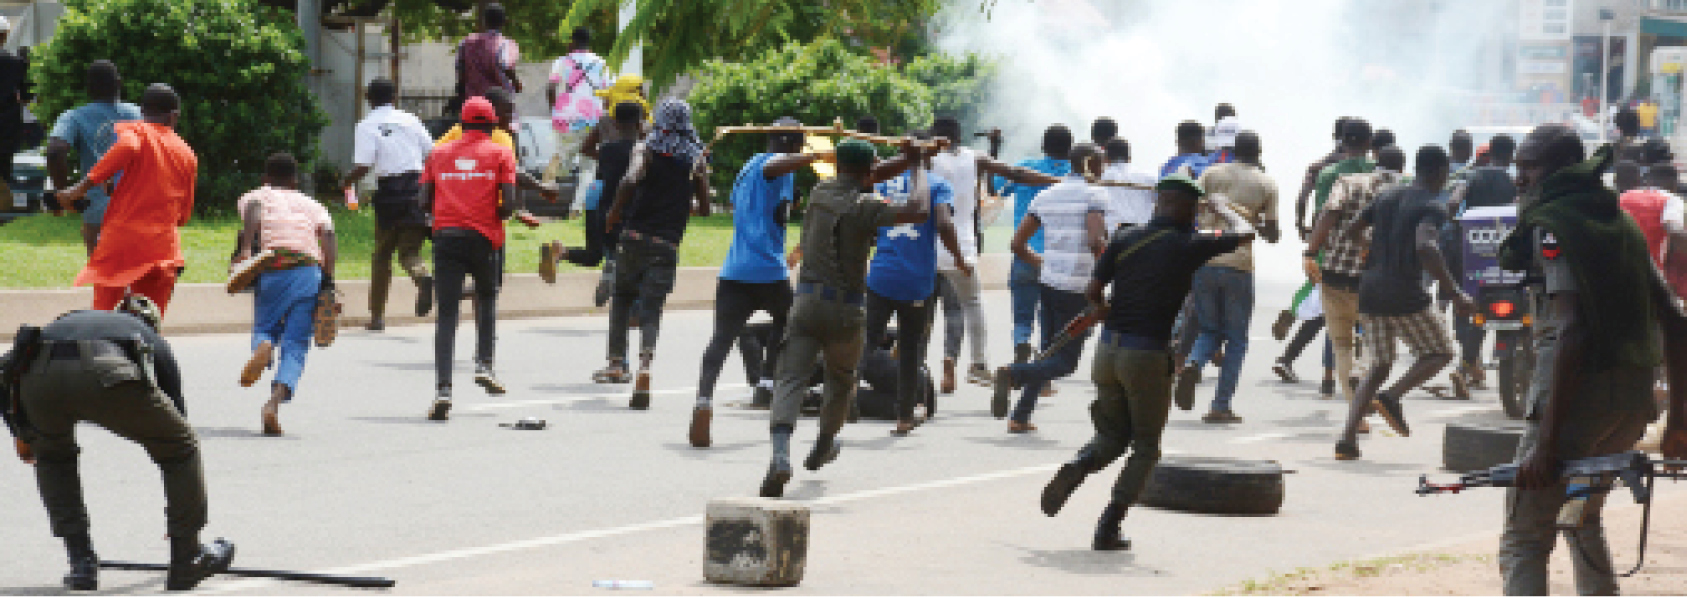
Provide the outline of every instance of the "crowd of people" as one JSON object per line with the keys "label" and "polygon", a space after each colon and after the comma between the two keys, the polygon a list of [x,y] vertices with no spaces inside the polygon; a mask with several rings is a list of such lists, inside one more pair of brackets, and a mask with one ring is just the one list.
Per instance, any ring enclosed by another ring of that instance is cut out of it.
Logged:
{"label": "crowd of people", "polygon": [[[1221,104],[1211,126],[1187,120],[1174,128],[1178,153],[1153,172],[1140,166],[1112,118],[1096,119],[1083,143],[1063,124],[1046,128],[1039,157],[1010,166],[992,152],[970,150],[962,121],[941,113],[896,143],[899,154],[885,159],[869,141],[847,138],[830,151],[809,151],[799,122],[786,118],[768,128],[766,149],[743,165],[729,193],[734,237],[719,270],[713,334],[704,353],[688,441],[709,448],[717,378],[733,346],[754,356],[752,407],[768,409],[771,455],[759,495],[779,499],[794,474],[792,440],[812,387],[818,384],[819,431],[802,465],[813,472],[840,458],[839,433],[851,418],[865,355],[894,339],[894,435],[907,435],[926,422],[924,365],[943,303],[940,393],[956,392],[962,345],[971,339],[966,381],[991,388],[990,412],[1013,434],[1032,433],[1037,400],[1090,359],[1095,436],[1047,482],[1040,508],[1053,517],[1088,476],[1129,455],[1091,540],[1094,550],[1130,549],[1121,526],[1154,470],[1171,407],[1192,410],[1204,366],[1220,368],[1205,423],[1234,425],[1255,300],[1253,242],[1281,242],[1278,185],[1261,163],[1264,141]],[[1322,330],[1327,336],[1321,394],[1349,402],[1333,457],[1353,461],[1373,413],[1400,436],[1411,435],[1401,398],[1449,368],[1457,386],[1483,383],[1482,331],[1466,288],[1459,215],[1480,207],[1517,206],[1517,226],[1499,255],[1505,269],[1531,272],[1537,350],[1520,484],[1509,502],[1500,561],[1508,593],[1541,594],[1563,491],[1554,468],[1565,459],[1628,450],[1668,404],[1664,452],[1687,453],[1687,320],[1678,297],[1687,287],[1687,232],[1670,152],[1627,136],[1592,152],[1568,126],[1542,125],[1521,140],[1499,135],[1478,148],[1466,132],[1408,154],[1389,131],[1349,116],[1336,121],[1333,152],[1307,169],[1293,209],[1308,281],[1271,328],[1287,346],[1272,368],[1285,382],[1299,383],[1293,364]],[[377,228],[369,330],[382,331],[394,256],[417,286],[416,315],[435,311],[436,390],[426,418],[450,420],[456,328],[462,300],[470,298],[476,330],[474,382],[491,395],[508,391],[495,374],[497,304],[505,270],[506,221],[525,221],[521,188],[558,201],[558,179],[575,178],[587,246],[542,245],[539,274],[554,283],[559,261],[603,268],[594,300],[610,307],[605,366],[591,375],[599,383],[631,384],[630,409],[650,409],[653,360],[689,221],[712,210],[708,153],[683,99],[649,104],[636,77],[611,78],[582,28],[545,87],[558,135],[557,158],[543,178],[519,171],[511,126],[518,48],[499,34],[503,11],[494,3],[481,10],[482,29],[459,46],[460,124],[439,140],[394,104],[397,88],[381,78],[368,85],[347,189],[372,174]],[[7,413],[22,456],[34,463],[53,528],[70,554],[69,588],[93,588],[98,571],[76,474],[75,421],[90,420],[145,446],[164,472],[172,543],[171,588],[189,588],[228,565],[234,546],[198,542],[206,505],[196,438],[185,422],[178,365],[157,329],[183,262],[176,230],[191,216],[197,159],[173,129],[181,101],[167,85],[151,85],[136,106],[121,102],[118,70],[103,60],[87,68],[88,104],[62,116],[48,144],[61,205],[103,210],[89,232],[90,259],[76,282],[95,286],[93,310],[74,313],[19,339],[6,362],[16,399]],[[253,349],[239,382],[251,386],[274,368],[262,432],[280,436],[279,408],[295,396],[313,340],[320,346],[339,252],[332,219],[321,204],[297,190],[297,162],[284,152],[267,160],[262,186],[240,198],[243,227],[233,259],[254,290]],[[1010,294],[1014,363],[990,368],[978,259],[986,212],[998,200],[1012,204]],[[1608,553],[1598,532],[1573,532],[1579,586],[1586,592],[1615,592]],[[758,342],[747,342],[747,323],[760,311],[773,322]],[[809,167],[822,174],[813,189],[797,189],[795,173]],[[785,233],[800,209],[800,238],[788,253]],[[1393,376],[1400,341],[1415,360]],[[69,149],[81,157],[82,180],[70,181]],[[628,353],[633,328],[640,332],[636,368]],[[431,239],[431,270],[420,254]]]}

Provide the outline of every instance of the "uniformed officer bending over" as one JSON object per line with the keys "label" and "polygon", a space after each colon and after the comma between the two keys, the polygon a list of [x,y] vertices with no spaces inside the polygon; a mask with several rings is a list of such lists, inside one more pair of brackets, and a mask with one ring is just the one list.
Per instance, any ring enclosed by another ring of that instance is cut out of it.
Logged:
{"label": "uniformed officer bending over", "polygon": [[813,471],[836,458],[838,451],[835,439],[844,422],[857,381],[857,365],[862,354],[865,278],[868,262],[880,228],[904,224],[922,224],[930,218],[928,183],[922,169],[915,169],[908,201],[897,207],[867,193],[876,177],[893,176],[923,157],[923,150],[905,144],[903,162],[889,162],[876,169],[874,148],[864,141],[848,140],[837,147],[838,176],[818,183],[810,196],[800,242],[803,263],[787,325],[785,345],[778,361],[776,390],[771,412],[772,461],[760,491],[761,497],[780,497],[793,472],[790,460],[790,444],[806,387],[818,358],[825,357],[823,402],[819,436],[804,466]]}
{"label": "uniformed officer bending over", "polygon": [[[1501,266],[1508,270],[1531,271],[1536,282],[1535,303],[1537,360],[1529,398],[1527,430],[1518,448],[1518,486],[1507,492],[1506,523],[1499,554],[1504,590],[1507,595],[1545,595],[1548,590],[1548,561],[1558,533],[1556,518],[1567,496],[1559,471],[1562,461],[1631,450],[1658,413],[1652,394],[1654,368],[1667,353],[1672,384],[1671,411],[1663,442],[1666,457],[1687,457],[1687,422],[1682,415],[1687,397],[1687,322],[1650,259],[1642,232],[1620,209],[1617,196],[1600,178],[1613,159],[1611,146],[1602,147],[1587,161],[1578,135],[1565,125],[1542,125],[1528,135],[1517,153],[1518,185],[1523,191],[1519,224],[1501,247]],[[1579,594],[1616,595],[1619,589],[1599,517],[1604,495],[1589,498],[1582,526],[1566,531]]]}
{"label": "uniformed officer bending over", "polygon": [[118,311],[74,311],[39,330],[39,341],[28,342],[26,330],[2,362],[7,363],[8,424],[17,438],[20,458],[35,465],[39,489],[55,535],[66,543],[71,569],[63,581],[72,590],[96,590],[98,559],[93,548],[78,470],[79,448],[73,435],[77,422],[90,421],[143,446],[162,472],[171,555],[166,589],[188,591],[210,576],[226,570],[234,555],[234,545],[222,540],[206,546],[199,543],[199,534],[207,519],[206,489],[196,435],[184,417],[180,373],[168,344],[155,331],[160,313],[150,299],[134,294],[121,301]]}

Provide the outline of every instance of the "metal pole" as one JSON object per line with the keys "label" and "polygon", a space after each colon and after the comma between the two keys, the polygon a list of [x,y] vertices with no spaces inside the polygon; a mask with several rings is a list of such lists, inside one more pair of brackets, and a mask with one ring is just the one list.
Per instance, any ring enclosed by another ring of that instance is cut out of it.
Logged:
{"label": "metal pole", "polygon": [[[320,29],[320,17],[321,11],[320,0],[298,0],[296,6],[296,20],[305,40],[306,50],[306,57],[310,64],[310,71],[314,75],[319,67]],[[314,77],[308,80],[315,92]]]}
{"label": "metal pole", "polygon": [[1599,96],[1600,104],[1600,142],[1606,141],[1611,123],[1608,106],[1609,64],[1610,47],[1609,46],[1611,26],[1611,20],[1604,20],[1601,47],[1601,62]]}
{"label": "metal pole", "polygon": [[[621,66],[620,74],[635,74],[642,75],[642,45],[634,45],[630,49],[626,59]],[[626,0],[619,10],[618,17],[618,31],[624,32],[637,13],[637,0]]]}
{"label": "metal pole", "polygon": [[[360,19],[354,23],[353,31],[356,38],[355,47],[355,59],[353,87],[353,98],[357,95],[357,90],[361,90],[364,86],[365,38],[364,20]],[[354,101],[356,107],[355,112],[356,120],[361,120],[364,113],[364,102]]]}
{"label": "metal pole", "polygon": [[402,95],[403,90],[401,73],[402,61],[401,52],[402,42],[400,24],[400,20],[395,16],[390,19],[390,50],[392,54],[390,58],[391,66],[391,78],[398,92],[395,96]]}

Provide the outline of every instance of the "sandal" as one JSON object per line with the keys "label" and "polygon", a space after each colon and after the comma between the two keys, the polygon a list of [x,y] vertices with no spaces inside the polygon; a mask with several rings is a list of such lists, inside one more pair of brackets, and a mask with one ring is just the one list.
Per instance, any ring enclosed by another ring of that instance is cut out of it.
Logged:
{"label": "sandal", "polygon": [[625,363],[618,361],[612,361],[605,368],[593,373],[592,380],[597,383],[606,383],[619,384],[630,383],[632,380],[632,375],[627,368]]}

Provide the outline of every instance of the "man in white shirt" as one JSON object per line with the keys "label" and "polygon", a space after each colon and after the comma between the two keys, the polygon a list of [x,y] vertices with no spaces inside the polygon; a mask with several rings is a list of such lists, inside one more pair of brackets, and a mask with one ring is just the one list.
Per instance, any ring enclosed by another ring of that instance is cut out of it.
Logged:
{"label": "man in white shirt", "polygon": [[592,180],[595,170],[595,160],[581,152],[585,140],[605,113],[605,107],[596,92],[609,88],[606,63],[602,58],[590,50],[590,31],[584,27],[574,29],[568,53],[553,62],[546,89],[547,102],[551,107],[552,124],[556,132],[556,152],[553,157],[551,171],[556,172],[558,177],[569,171],[576,173],[576,198],[583,197],[588,185],[577,182]]}
{"label": "man in white shirt", "polygon": [[[1086,178],[1100,174],[1103,162],[1101,149],[1084,142],[1069,152],[1074,171],[1059,183],[1044,190],[1033,200],[1012,241],[1011,247],[1018,258],[1038,268],[1040,292],[1038,326],[1042,331],[1042,351],[1049,351],[1052,340],[1064,330],[1069,322],[1081,315],[1088,305],[1085,295],[1097,256],[1105,249],[1107,242],[1104,219],[1108,198],[1102,190],[1086,182]],[[1039,360],[997,369],[991,413],[1000,418],[1006,414],[1009,393],[1015,384],[1023,384],[1023,393],[1012,413],[1008,428],[1009,433],[1024,433],[1037,430],[1028,420],[1045,385],[1077,370],[1088,335],[1087,331],[1051,353],[1043,354]],[[1031,250],[1028,240],[1040,230],[1044,233],[1044,246],[1041,255]]]}
{"label": "man in white shirt", "polygon": [[[953,187],[953,222],[968,267],[975,265],[978,257],[980,236],[978,213],[981,175],[997,175],[1022,184],[1055,184],[1061,180],[1032,170],[1010,166],[964,146],[960,122],[952,117],[940,116],[933,121],[932,135],[950,140],[950,148],[931,157],[931,171]],[[956,363],[960,355],[962,339],[970,330],[971,365],[968,370],[968,382],[985,386],[992,381],[986,354],[987,343],[985,318],[980,297],[981,288],[977,276],[964,273],[952,254],[939,251],[937,264],[939,293],[943,298],[945,326],[944,361],[940,391],[945,394],[954,392]]]}
{"label": "man in white shirt", "polygon": [[1105,222],[1107,231],[1110,236],[1118,231],[1121,225],[1139,225],[1147,223],[1153,214],[1156,197],[1153,188],[1157,181],[1153,175],[1133,168],[1130,162],[1130,145],[1124,138],[1115,138],[1107,142],[1105,151],[1108,164],[1101,178],[1108,200]]}
{"label": "man in white shirt", "polygon": [[371,272],[369,331],[384,330],[384,315],[392,274],[391,262],[395,253],[405,271],[417,286],[416,317],[426,316],[432,310],[434,285],[419,252],[431,234],[430,222],[420,203],[420,172],[433,144],[431,136],[418,118],[393,106],[398,90],[390,79],[378,78],[369,83],[366,94],[371,109],[354,131],[354,167],[344,178],[346,193],[355,192],[356,183],[372,171],[377,178],[377,188],[372,198],[376,214],[377,227]]}

